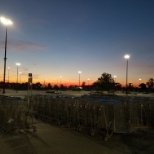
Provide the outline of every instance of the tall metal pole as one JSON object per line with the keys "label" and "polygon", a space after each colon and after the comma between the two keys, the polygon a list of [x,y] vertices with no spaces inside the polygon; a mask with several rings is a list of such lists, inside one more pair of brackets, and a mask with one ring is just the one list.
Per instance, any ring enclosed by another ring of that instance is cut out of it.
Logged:
{"label": "tall metal pole", "polygon": [[9,82],[9,70],[10,68],[8,66],[8,84]]}
{"label": "tall metal pole", "polygon": [[6,69],[6,60],[7,60],[6,56],[7,48],[7,28],[6,26],[6,31],[5,44],[5,48],[4,61],[4,71],[3,84],[3,92],[1,93],[5,94],[5,83]]}
{"label": "tall metal pole", "polygon": [[126,93],[127,95],[128,82],[128,60],[127,58],[126,67]]}
{"label": "tall metal pole", "polygon": [[17,85],[18,83],[18,64],[17,66]]}
{"label": "tall metal pole", "polygon": [[20,85],[21,83],[21,73],[20,75]]}
{"label": "tall metal pole", "polygon": [[79,88],[80,86],[80,72],[79,74]]}

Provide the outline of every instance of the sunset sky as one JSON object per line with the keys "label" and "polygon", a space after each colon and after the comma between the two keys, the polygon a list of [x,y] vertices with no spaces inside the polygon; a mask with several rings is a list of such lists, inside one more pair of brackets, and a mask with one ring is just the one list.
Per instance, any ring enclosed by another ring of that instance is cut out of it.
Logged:
{"label": "sunset sky", "polygon": [[[81,82],[85,81],[87,84],[87,80],[89,77],[91,83],[95,82],[104,72],[117,76],[116,81],[122,84],[125,84],[126,76],[126,59],[124,59],[124,54],[130,54],[130,58],[128,62],[128,82],[138,86],[139,80],[140,77],[143,83],[147,82],[149,78],[154,77],[154,0],[1,0],[0,7],[0,16],[4,16],[11,19],[13,21],[13,25],[8,28],[7,67],[10,67],[9,74],[9,82],[16,82],[17,72],[16,62],[22,63],[18,70],[22,73],[21,78],[22,82],[27,81],[28,72],[33,74],[33,82],[44,82],[54,84],[58,83],[69,84],[78,84],[79,75],[78,70],[82,71],[81,78]],[[0,23],[0,81],[3,81],[4,54],[5,26]],[[6,82],[8,79],[8,70],[6,70]]]}

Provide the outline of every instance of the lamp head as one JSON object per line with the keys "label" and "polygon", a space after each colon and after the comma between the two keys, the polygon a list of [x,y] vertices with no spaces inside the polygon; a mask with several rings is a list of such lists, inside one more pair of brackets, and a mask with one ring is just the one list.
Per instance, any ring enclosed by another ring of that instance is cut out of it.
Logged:
{"label": "lamp head", "polygon": [[13,23],[11,20],[4,17],[0,17],[0,22],[4,25],[9,26],[7,25],[12,25]]}
{"label": "lamp head", "polygon": [[129,59],[130,58],[130,54],[129,56],[128,54],[124,56],[125,59]]}
{"label": "lamp head", "polygon": [[16,63],[17,67],[18,66],[22,65],[20,63]]}

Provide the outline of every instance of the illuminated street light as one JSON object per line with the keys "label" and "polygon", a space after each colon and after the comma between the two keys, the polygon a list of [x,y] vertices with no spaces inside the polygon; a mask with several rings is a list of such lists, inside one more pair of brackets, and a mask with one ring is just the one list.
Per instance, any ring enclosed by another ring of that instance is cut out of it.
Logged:
{"label": "illuminated street light", "polygon": [[18,66],[22,65],[20,63],[16,63],[17,69],[17,84],[18,82]]}
{"label": "illuminated street light", "polygon": [[6,68],[6,61],[7,57],[6,59],[7,45],[7,28],[8,26],[13,24],[13,22],[11,20],[4,17],[0,17],[0,21],[4,26],[5,24],[6,30],[5,43],[5,48],[4,61],[4,71],[3,84],[3,92],[1,93],[5,94],[5,82]]}
{"label": "illuminated street light", "polygon": [[126,94],[127,96],[127,92],[128,82],[128,59],[131,57],[129,55],[125,55],[124,58],[127,60],[126,65]]}
{"label": "illuminated street light", "polygon": [[2,16],[1,18],[0,16],[0,19],[1,23],[5,25],[6,26],[14,24],[13,23],[11,20]]}
{"label": "illuminated street light", "polygon": [[78,70],[79,78],[79,88],[80,86],[80,74],[83,72],[79,71]]}

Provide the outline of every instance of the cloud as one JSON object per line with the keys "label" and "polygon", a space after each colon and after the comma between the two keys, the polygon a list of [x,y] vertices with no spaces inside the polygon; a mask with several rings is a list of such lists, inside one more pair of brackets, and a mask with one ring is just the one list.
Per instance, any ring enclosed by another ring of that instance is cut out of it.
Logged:
{"label": "cloud", "polygon": [[[14,51],[21,51],[19,52],[24,51],[26,50],[26,53],[28,48],[29,49],[40,50],[48,48],[44,45],[38,43],[26,41],[9,41],[8,46],[9,48],[14,49],[16,50]],[[0,44],[0,48],[4,48],[4,43],[5,45],[4,41],[1,41]]]}

